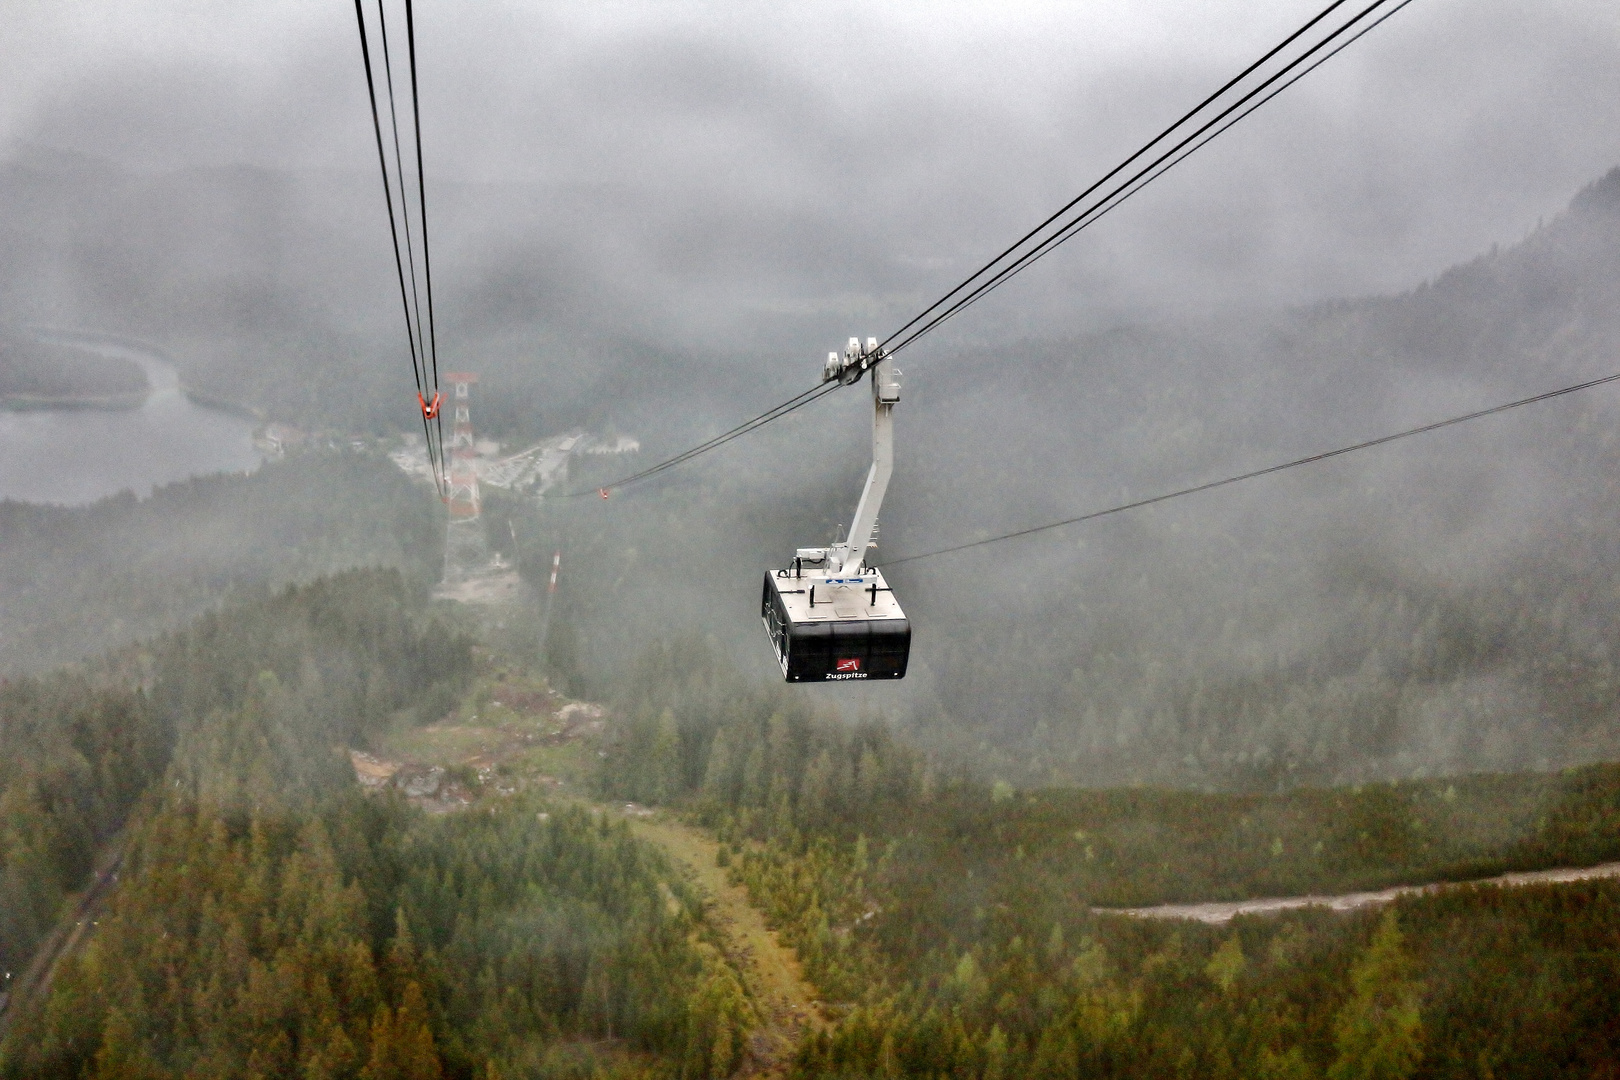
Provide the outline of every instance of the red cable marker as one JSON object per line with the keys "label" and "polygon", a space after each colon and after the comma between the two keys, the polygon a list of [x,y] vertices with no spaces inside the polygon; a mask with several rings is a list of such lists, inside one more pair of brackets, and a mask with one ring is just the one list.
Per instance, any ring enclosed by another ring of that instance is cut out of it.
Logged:
{"label": "red cable marker", "polygon": [[438,416],[442,401],[442,395],[436,391],[431,402],[427,401],[420,392],[418,397],[425,420],[431,420]]}

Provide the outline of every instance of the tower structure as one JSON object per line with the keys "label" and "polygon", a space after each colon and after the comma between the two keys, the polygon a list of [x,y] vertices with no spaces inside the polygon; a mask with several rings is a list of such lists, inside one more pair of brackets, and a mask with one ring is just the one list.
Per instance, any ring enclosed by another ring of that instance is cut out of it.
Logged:
{"label": "tower structure", "polygon": [[444,586],[455,586],[492,569],[493,563],[481,515],[481,501],[473,427],[470,418],[470,386],[477,382],[477,375],[469,372],[453,372],[443,377],[452,388],[453,422],[445,500],[448,512],[443,581]]}
{"label": "tower structure", "polygon": [[473,431],[470,419],[470,386],[477,382],[477,374],[468,372],[456,372],[445,375],[445,380],[453,386],[453,424],[446,498],[451,521],[476,519],[481,509]]}

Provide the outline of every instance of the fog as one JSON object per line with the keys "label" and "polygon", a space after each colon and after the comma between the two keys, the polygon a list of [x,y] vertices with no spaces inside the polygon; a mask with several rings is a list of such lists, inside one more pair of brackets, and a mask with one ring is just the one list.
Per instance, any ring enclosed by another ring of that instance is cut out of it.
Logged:
{"label": "fog", "polygon": [[[649,340],[695,346],[721,332],[800,346],[774,322],[806,320],[802,335],[874,331],[936,293],[1075,192],[1314,11],[1314,5],[1156,2],[1126,5],[821,5],[789,13],[769,4],[423,5],[418,13],[426,152],[442,252],[461,269],[440,273],[447,292],[463,287],[527,226],[553,274],[591,276],[615,319]],[[1167,305],[1287,302],[1405,288],[1495,242],[1515,241],[1613,162],[1620,123],[1617,15],[1599,0],[1535,5],[1421,0],[1192,160],[1002,297],[961,333],[986,336],[1016,325],[1052,334]],[[0,147],[71,149],[149,173],[240,165],[302,173],[335,171],[355,181],[373,250],[384,244],[353,15],[343,4],[275,3],[253,8],[137,3],[107,11],[42,3],[25,5],[5,44]],[[465,207],[447,189],[456,184],[481,185]],[[555,227],[558,203],[574,202],[566,228]]]}
{"label": "fog", "polygon": [[[635,432],[653,460],[812,384],[824,353],[852,334],[885,334],[1084,187],[1306,18],[1313,5],[1155,2],[1126,5],[578,5],[417,8],[423,121],[442,363],[481,371],[476,423],[508,443],[577,426]],[[1053,519],[1608,372],[1616,334],[1609,211],[1560,219],[1572,197],[1620,161],[1620,17],[1609,3],[1420,0],[970,313],[906,354],[897,479],[884,519],[884,553],[908,553]],[[1011,746],[993,767],[1036,779],[1273,782],[1281,768],[1324,781],[1448,768],[1544,766],[1604,753],[1598,705],[1537,675],[1537,650],[1603,668],[1609,565],[1602,518],[1610,405],[1557,413],[1050,538],[896,573],[920,636],[906,685],[842,699],[899,716],[939,747]],[[393,435],[415,422],[353,12],[340,4],[126,5],[108,12],[40,3],[24,6],[0,50],[0,324],[74,327],[137,337],[167,349],[191,386],[301,426]],[[501,508],[537,547],[586,533],[566,602],[588,685],[664,633],[706,633],[761,679],[771,666],[750,614],[759,570],[846,521],[865,462],[863,395],[844,395],[608,508]],[[646,585],[650,552],[690,551],[686,579],[660,591]]]}

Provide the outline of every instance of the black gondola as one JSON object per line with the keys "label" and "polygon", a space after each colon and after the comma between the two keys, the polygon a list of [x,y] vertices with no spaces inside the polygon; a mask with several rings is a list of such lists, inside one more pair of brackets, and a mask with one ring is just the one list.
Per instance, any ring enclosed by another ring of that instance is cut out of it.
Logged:
{"label": "black gondola", "polygon": [[912,627],[878,571],[868,568],[863,574],[832,578],[806,575],[800,567],[765,573],[760,613],[787,681],[895,680],[906,676]]}

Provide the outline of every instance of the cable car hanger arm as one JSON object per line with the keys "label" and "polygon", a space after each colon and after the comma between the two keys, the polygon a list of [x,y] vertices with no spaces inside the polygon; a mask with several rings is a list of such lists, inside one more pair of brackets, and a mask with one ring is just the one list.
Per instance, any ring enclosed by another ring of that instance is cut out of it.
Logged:
{"label": "cable car hanger arm", "polygon": [[864,565],[893,468],[893,409],[900,397],[899,373],[893,369],[889,354],[880,347],[875,338],[869,338],[863,347],[858,338],[851,338],[843,355],[830,352],[823,374],[823,382],[851,385],[870,370],[873,399],[872,462],[854,517],[844,538],[825,549],[803,549],[799,556],[804,559],[806,551],[814,551],[826,560],[828,571],[859,573]]}

